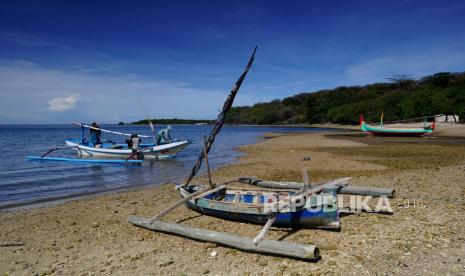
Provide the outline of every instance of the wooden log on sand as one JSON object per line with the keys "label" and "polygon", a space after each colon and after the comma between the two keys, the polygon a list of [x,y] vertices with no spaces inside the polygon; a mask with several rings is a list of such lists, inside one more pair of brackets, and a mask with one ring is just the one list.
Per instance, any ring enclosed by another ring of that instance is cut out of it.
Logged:
{"label": "wooden log on sand", "polygon": [[269,254],[306,260],[311,261],[315,261],[320,259],[320,253],[318,248],[313,245],[300,244],[283,241],[269,240],[263,240],[257,245],[254,244],[253,239],[220,232],[196,228],[191,227],[178,224],[168,223],[160,221],[155,221],[151,223],[146,219],[136,216],[130,216],[128,221],[134,225],[155,231],[172,234],[200,241],[211,242],[249,252],[253,252],[265,254]]}

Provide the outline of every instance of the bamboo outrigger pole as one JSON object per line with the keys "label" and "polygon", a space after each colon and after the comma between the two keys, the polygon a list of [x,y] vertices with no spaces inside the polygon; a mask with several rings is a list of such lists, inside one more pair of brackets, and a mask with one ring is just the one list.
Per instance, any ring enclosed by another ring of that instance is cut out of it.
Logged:
{"label": "bamboo outrigger pole", "polygon": [[321,258],[319,249],[314,245],[294,243],[292,242],[272,240],[262,240],[259,244],[254,244],[253,240],[250,238],[209,230],[190,227],[188,226],[160,221],[151,222],[143,218],[135,216],[130,216],[129,221],[134,225],[159,232],[163,232],[189,238],[191,239],[212,242],[245,251],[289,257],[310,261],[316,261]]}

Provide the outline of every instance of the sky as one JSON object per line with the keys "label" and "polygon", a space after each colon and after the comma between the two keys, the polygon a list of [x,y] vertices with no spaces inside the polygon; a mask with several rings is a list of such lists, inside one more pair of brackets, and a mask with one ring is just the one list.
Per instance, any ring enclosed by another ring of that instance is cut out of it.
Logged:
{"label": "sky", "polygon": [[237,96],[235,106],[280,99],[300,93],[343,86],[383,82],[392,75],[406,74],[416,78],[439,72],[465,72],[465,1],[430,1],[426,0],[392,1],[271,1],[221,1],[24,1],[3,1],[0,7],[0,124],[28,124],[84,122],[96,121],[102,123],[129,122],[146,118],[140,103],[145,106],[151,118],[172,118],[213,119],[245,65],[254,47],[258,46],[255,63]]}

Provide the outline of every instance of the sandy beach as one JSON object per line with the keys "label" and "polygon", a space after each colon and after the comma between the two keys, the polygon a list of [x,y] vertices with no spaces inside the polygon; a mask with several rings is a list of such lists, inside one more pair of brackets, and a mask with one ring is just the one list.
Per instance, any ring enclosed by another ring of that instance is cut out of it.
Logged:
{"label": "sandy beach", "polygon": [[[357,132],[341,132],[290,134],[269,134],[263,142],[240,147],[246,155],[234,163],[214,171],[213,178],[217,182],[244,175],[273,180],[302,181],[302,170],[308,171],[312,182],[340,177],[351,177],[351,185],[396,188],[397,198],[392,200],[394,216],[362,213],[341,217],[341,232],[307,229],[296,230],[272,228],[266,238],[318,245],[323,259],[317,262],[312,262],[248,253],[210,243],[204,243],[134,227],[127,222],[128,216],[132,214],[150,217],[180,198],[173,184],[81,199],[50,207],[0,213],[0,274],[5,275],[89,275],[95,274],[146,275],[196,275],[200,274],[223,275],[321,275],[332,274],[341,275],[404,274],[461,275],[465,274],[465,128],[461,126],[438,125],[437,132],[432,137],[418,138],[383,138],[369,137]],[[182,206],[163,220],[209,229],[253,237],[262,229],[259,225],[234,222],[201,215]],[[199,184],[206,179],[199,178],[194,181]]]}

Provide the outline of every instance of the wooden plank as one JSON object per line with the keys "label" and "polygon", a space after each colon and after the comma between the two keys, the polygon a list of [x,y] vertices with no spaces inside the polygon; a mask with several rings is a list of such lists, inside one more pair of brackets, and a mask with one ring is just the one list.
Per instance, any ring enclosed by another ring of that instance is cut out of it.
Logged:
{"label": "wooden plank", "polygon": [[190,227],[178,224],[167,223],[160,221],[155,221],[151,223],[147,220],[143,218],[135,216],[130,216],[128,221],[134,225],[158,232],[162,232],[176,235],[196,240],[215,243],[245,251],[258,253],[275,255],[300,259],[304,260],[313,261],[320,259],[319,249],[314,245],[308,245],[283,241],[267,240],[263,240],[256,246],[251,238],[243,237],[221,232]]}

